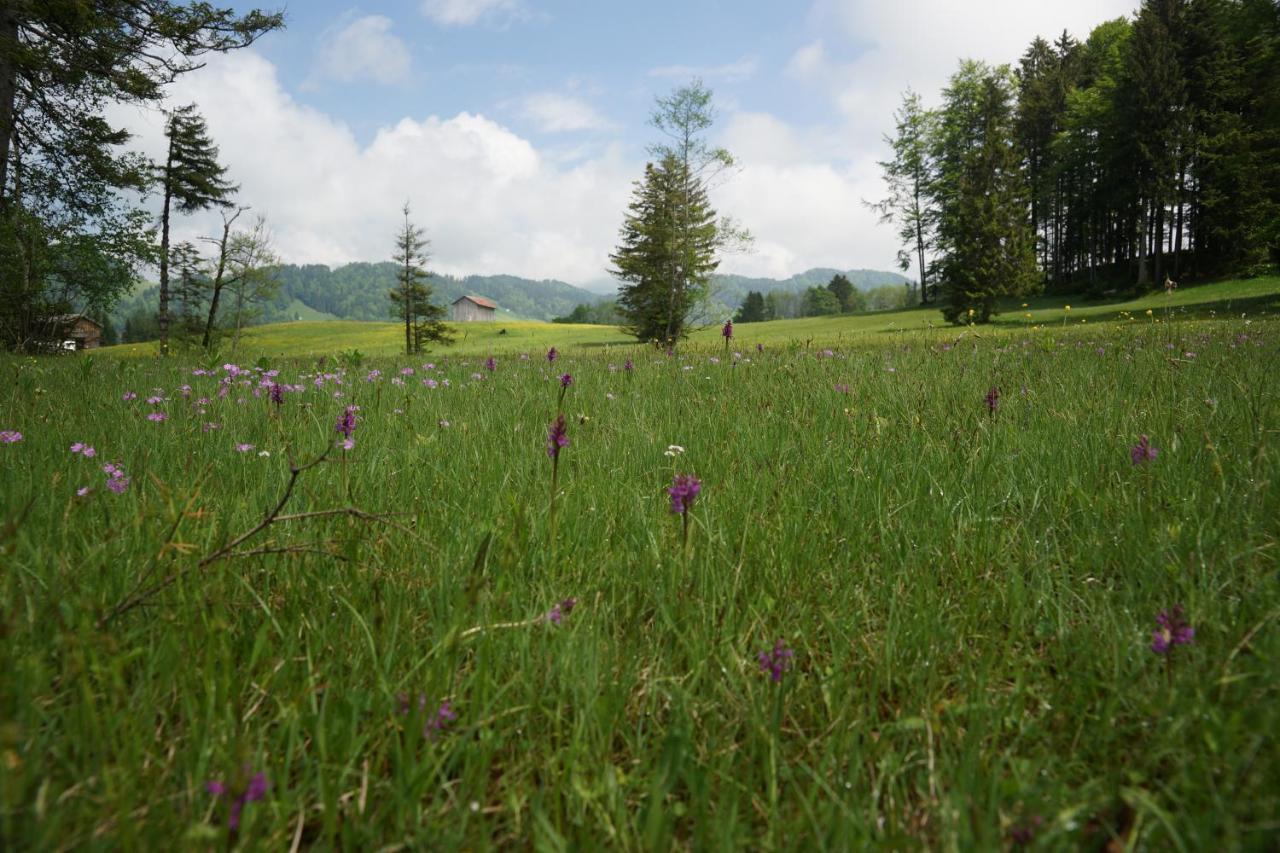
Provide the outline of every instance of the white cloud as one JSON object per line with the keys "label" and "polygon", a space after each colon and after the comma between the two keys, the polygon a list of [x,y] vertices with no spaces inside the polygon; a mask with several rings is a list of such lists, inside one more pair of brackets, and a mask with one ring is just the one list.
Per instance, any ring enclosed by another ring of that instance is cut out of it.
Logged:
{"label": "white cloud", "polygon": [[403,41],[391,32],[393,23],[389,18],[379,15],[369,15],[349,21],[339,29],[331,30],[322,35],[317,71],[320,76],[346,82],[362,79],[369,79],[386,85],[407,82],[411,66],[410,53]]}
{"label": "white cloud", "polygon": [[539,130],[545,133],[556,133],[589,130],[600,130],[609,129],[612,125],[589,104],[580,99],[553,92],[542,92],[528,96],[520,106],[520,113],[527,119],[535,123]]}
{"label": "white cloud", "polygon": [[[526,140],[488,118],[465,112],[452,117],[405,118],[378,131],[370,143],[362,146],[344,123],[294,101],[280,86],[274,66],[247,50],[225,57],[214,57],[207,68],[182,78],[172,89],[173,103],[198,102],[233,180],[242,186],[237,200],[268,216],[280,252],[288,261],[336,264],[389,258],[401,205],[410,200],[415,222],[424,227],[432,244],[431,269],[454,274],[514,274],[582,282],[602,278],[637,168],[612,146],[591,159],[565,166],[547,159]],[[164,150],[160,116],[126,108],[112,117],[137,132],[137,146],[155,158]],[[211,232],[217,217],[205,214],[179,219],[175,239],[189,239]]]}
{"label": "white cloud", "polygon": [[648,75],[652,77],[671,78],[686,80],[697,78],[708,80],[717,80],[727,83],[743,82],[755,75],[760,64],[755,57],[745,57],[733,62],[716,66],[674,65],[656,67],[649,70]]}
{"label": "white cloud", "polygon": [[787,66],[786,70],[789,75],[800,79],[811,78],[825,69],[828,61],[824,44],[822,40],[818,40],[797,50],[793,55]]}
{"label": "white cloud", "polygon": [[422,0],[421,8],[424,15],[439,24],[447,26],[465,26],[474,24],[483,18],[506,17],[516,17],[522,15],[522,6],[519,0]]}
{"label": "white cloud", "polygon": [[873,157],[851,159],[839,136],[825,129],[798,130],[767,114],[741,113],[732,116],[720,140],[743,161],[743,169],[714,192],[714,202],[721,211],[732,215],[751,230],[756,240],[753,253],[726,257],[721,270],[741,274],[784,278],[816,266],[843,268],[852,266],[893,269],[895,248],[891,231],[875,227],[875,216],[862,205],[863,198],[874,198],[882,191]]}

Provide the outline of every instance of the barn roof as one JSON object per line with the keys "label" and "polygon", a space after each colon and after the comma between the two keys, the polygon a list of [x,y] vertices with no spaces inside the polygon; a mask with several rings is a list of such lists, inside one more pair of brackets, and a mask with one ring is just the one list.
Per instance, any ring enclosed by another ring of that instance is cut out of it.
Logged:
{"label": "barn roof", "polygon": [[495,309],[498,307],[496,303],[486,298],[472,295],[466,295],[453,302],[456,304],[465,300],[470,301],[479,306],[490,309]]}
{"label": "barn roof", "polygon": [[92,324],[101,330],[102,324],[81,313],[68,314],[56,315],[45,318],[45,322],[52,326],[59,327],[63,327],[73,325],[80,321],[84,321]]}

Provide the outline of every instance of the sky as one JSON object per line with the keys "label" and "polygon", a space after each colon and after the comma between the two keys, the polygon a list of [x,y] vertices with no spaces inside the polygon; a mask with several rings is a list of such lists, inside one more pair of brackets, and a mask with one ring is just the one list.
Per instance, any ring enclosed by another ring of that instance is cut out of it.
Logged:
{"label": "sky", "polygon": [[[1013,64],[1036,34],[1051,39],[1065,29],[1082,40],[1101,21],[1132,13],[1135,0],[656,0],[641,4],[598,0],[398,0],[361,5],[325,0],[297,0],[286,8],[287,27],[183,77],[170,88],[168,106],[196,103],[240,192],[237,200],[265,218],[285,262],[329,264],[390,259],[405,202],[431,242],[429,269],[454,275],[509,274],[606,289],[608,262],[634,185],[659,134],[648,122],[656,99],[699,77],[714,93],[716,120],[709,139],[733,152],[741,167],[713,191],[713,204],[753,232],[752,249],[723,257],[721,272],[784,278],[813,267],[895,269],[896,237],[864,204],[885,194],[878,161],[887,158],[894,111],[908,87],[933,104],[962,57]],[[119,105],[111,116],[134,133],[133,147],[162,160],[162,113]],[[218,219],[207,213],[181,219],[174,231],[178,240],[214,233]],[[242,11],[264,3],[229,3]]]}

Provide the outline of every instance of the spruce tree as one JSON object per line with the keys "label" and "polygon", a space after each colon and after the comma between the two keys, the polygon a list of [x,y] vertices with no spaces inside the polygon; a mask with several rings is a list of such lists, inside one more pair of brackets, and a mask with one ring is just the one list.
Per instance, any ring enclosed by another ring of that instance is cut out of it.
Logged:
{"label": "spruce tree", "polygon": [[430,341],[448,345],[453,339],[444,320],[446,309],[432,302],[433,291],[428,282],[429,274],[425,268],[427,259],[426,248],[429,244],[421,228],[411,224],[409,203],[403,207],[404,223],[396,236],[396,252],[394,260],[397,265],[396,286],[388,294],[392,304],[392,315],[404,323],[405,345],[406,355],[421,352],[425,343]]}
{"label": "spruce tree", "polygon": [[938,213],[937,244],[941,255],[938,267],[945,299],[944,316],[951,322],[987,322],[996,311],[998,297],[1028,294],[1036,287],[1034,244],[1027,212],[1026,187],[1019,156],[1013,142],[1013,79],[1008,69],[969,61],[953,76],[946,91],[934,156],[939,164],[933,191]]}
{"label": "spruce tree", "polygon": [[620,237],[620,245],[610,257],[613,275],[625,283],[619,288],[618,307],[628,331],[640,340],[672,344],[686,336],[689,315],[706,292],[710,277],[717,267],[716,253],[719,243],[716,215],[700,182],[691,180],[683,161],[670,154],[658,164],[646,164],[644,180],[637,182]]}
{"label": "spruce tree", "polygon": [[742,323],[759,322],[766,319],[766,307],[763,293],[756,291],[749,291],[737,313],[733,317],[733,323]]}
{"label": "spruce tree", "polygon": [[169,308],[170,229],[172,212],[187,214],[213,207],[231,207],[232,198],[238,187],[226,180],[226,168],[218,163],[218,149],[209,136],[206,124],[193,105],[188,105],[171,112],[166,123],[167,152],[165,162],[159,171],[158,179],[162,189],[161,232],[159,263],[159,305],[157,318],[160,336],[160,351],[162,355],[168,352],[170,317]]}

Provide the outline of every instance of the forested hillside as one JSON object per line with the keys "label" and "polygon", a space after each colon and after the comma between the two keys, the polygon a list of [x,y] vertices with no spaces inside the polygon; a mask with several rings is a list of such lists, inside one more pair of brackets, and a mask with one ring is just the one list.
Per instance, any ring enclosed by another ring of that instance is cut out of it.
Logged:
{"label": "forested hillside", "polygon": [[[273,271],[280,287],[274,296],[262,303],[251,320],[255,324],[307,320],[340,319],[380,321],[390,319],[388,293],[395,284],[396,264],[359,262],[333,268],[317,264],[280,266]],[[592,306],[612,298],[561,281],[528,279],[510,275],[453,277],[433,274],[429,280],[437,304],[448,305],[463,294],[483,295],[497,302],[503,315],[544,321],[570,315],[578,305]],[[839,271],[818,267],[783,280],[719,274],[712,279],[717,316],[737,309],[749,291],[799,293],[813,286],[823,287]],[[120,302],[111,319],[125,341],[150,340],[154,331],[158,294],[156,286],[139,288]],[[844,273],[857,287],[868,290],[879,286],[903,284],[908,280],[896,273],[853,269]]]}

